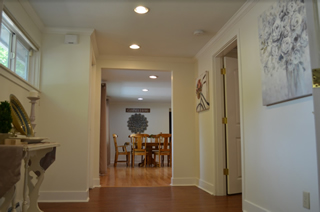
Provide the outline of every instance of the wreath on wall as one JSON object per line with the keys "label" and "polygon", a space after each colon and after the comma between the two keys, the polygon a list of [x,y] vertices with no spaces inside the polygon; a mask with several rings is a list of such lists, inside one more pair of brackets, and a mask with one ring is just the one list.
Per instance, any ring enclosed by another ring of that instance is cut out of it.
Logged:
{"label": "wreath on wall", "polygon": [[135,114],[131,116],[127,122],[129,124],[127,125],[129,129],[132,133],[142,133],[147,129],[148,125],[148,121],[146,117],[144,115],[140,114]]}

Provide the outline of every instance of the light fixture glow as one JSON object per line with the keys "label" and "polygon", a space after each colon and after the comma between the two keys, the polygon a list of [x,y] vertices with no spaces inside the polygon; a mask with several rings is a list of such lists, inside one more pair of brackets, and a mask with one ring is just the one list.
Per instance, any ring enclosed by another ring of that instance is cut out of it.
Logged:
{"label": "light fixture glow", "polygon": [[139,49],[140,47],[140,46],[136,44],[134,44],[130,45],[130,48],[133,49]]}
{"label": "light fixture glow", "polygon": [[146,92],[150,90],[147,89],[142,89],[142,91]]}
{"label": "light fixture glow", "polygon": [[143,100],[143,98],[138,98],[139,101]]}
{"label": "light fixture glow", "polygon": [[151,75],[151,76],[148,77],[152,79],[157,79],[159,77],[155,75]]}
{"label": "light fixture glow", "polygon": [[146,7],[142,6],[139,6],[135,8],[134,11],[139,14],[144,14],[148,12],[150,10]]}

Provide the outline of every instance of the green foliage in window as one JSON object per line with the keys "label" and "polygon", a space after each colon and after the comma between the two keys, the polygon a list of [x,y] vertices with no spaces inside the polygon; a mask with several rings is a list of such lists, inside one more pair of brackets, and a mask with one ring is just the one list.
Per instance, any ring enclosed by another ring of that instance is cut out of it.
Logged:
{"label": "green foliage in window", "polygon": [[0,63],[7,67],[8,67],[8,51],[1,46],[0,47]]}
{"label": "green foliage in window", "polygon": [[11,109],[10,104],[6,101],[2,101],[4,102],[0,102],[0,133],[7,133],[11,130],[12,126],[11,124],[12,122]]}

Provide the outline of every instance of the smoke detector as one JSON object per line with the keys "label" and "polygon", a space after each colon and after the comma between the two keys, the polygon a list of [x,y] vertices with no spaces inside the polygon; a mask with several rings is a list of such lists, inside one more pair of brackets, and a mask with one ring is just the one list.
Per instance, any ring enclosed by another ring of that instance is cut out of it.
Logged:
{"label": "smoke detector", "polygon": [[204,34],[204,31],[199,29],[200,30],[195,30],[193,34],[197,36]]}

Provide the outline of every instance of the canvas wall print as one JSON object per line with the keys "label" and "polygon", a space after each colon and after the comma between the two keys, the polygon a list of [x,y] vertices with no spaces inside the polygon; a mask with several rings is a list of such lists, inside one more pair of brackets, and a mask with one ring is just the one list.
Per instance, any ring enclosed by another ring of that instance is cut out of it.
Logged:
{"label": "canvas wall print", "polygon": [[306,96],[312,94],[312,81],[310,65],[309,48],[306,19],[306,13],[304,0],[278,0],[259,17],[259,27],[260,57],[262,68],[262,89],[263,105],[270,105],[281,102]]}
{"label": "canvas wall print", "polygon": [[208,91],[209,87],[208,76],[208,71],[205,71],[204,73],[200,75],[200,76],[196,81],[196,94],[197,102],[196,111],[199,112],[206,110],[208,110],[210,105],[209,102],[209,95]]}

